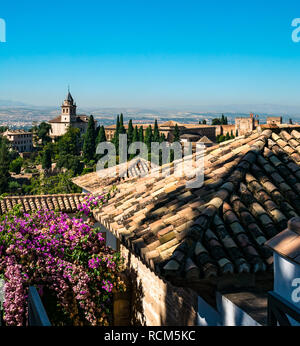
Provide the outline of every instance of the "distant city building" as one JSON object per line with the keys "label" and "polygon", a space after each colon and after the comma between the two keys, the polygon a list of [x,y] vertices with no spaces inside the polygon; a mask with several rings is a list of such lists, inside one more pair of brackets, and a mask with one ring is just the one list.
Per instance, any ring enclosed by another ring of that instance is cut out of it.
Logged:
{"label": "distant city building", "polygon": [[[158,124],[159,132],[162,134],[164,134],[167,141],[172,141],[174,136],[175,126],[178,126],[181,138],[185,135],[191,135],[186,137],[192,137],[197,142],[201,137],[206,136],[211,140],[215,142],[216,136],[216,126],[209,125],[189,124],[182,124],[173,120]],[[116,125],[105,126],[105,131],[107,140],[111,140],[114,136],[116,129]],[[144,135],[147,128],[151,125],[154,130],[154,124],[135,124],[133,126],[143,127]],[[125,129],[128,130],[128,125],[124,125]]]}
{"label": "distant city building", "polygon": [[33,150],[33,136],[31,132],[28,132],[24,130],[8,130],[3,133],[3,136],[7,138],[10,143],[11,147],[16,150],[20,153],[32,152]]}
{"label": "distant city building", "polygon": [[274,124],[278,125],[282,124],[282,117],[280,116],[276,116],[278,117],[267,117],[267,124]]}
{"label": "distant city building", "polygon": [[[116,131],[116,125],[109,125],[105,127],[105,134],[108,141],[112,140]],[[154,128],[154,124],[150,124],[151,123],[147,124],[133,124],[134,128],[136,126],[138,126],[138,128],[143,127],[144,135],[145,133],[147,128],[151,125],[153,130]],[[127,124],[125,125],[124,123],[124,129],[125,127],[126,131],[128,130],[128,126]]]}
{"label": "distant city building", "polygon": [[210,147],[214,145],[214,144],[210,139],[205,136],[201,138],[197,143],[201,143],[205,145],[205,147]]}
{"label": "distant city building", "polygon": [[[67,131],[69,127],[79,128],[82,134],[86,132],[88,125],[89,119],[90,117],[86,115],[76,115],[76,109],[77,107],[70,92],[68,92],[67,96],[63,103],[61,107],[62,111],[61,110],[61,115],[49,121],[50,125],[51,125],[50,136],[52,138],[58,137],[64,135]],[[95,127],[97,123],[95,120]]]}
{"label": "distant city building", "polygon": [[239,136],[244,135],[248,133],[250,133],[258,127],[259,123],[258,116],[254,116],[254,115],[255,114],[251,113],[249,118],[245,117],[239,117],[235,118],[235,128],[236,132]]}

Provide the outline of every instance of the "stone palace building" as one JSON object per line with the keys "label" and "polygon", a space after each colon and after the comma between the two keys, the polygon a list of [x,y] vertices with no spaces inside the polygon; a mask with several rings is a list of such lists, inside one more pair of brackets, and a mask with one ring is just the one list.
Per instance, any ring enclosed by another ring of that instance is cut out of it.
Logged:
{"label": "stone palace building", "polygon": [[[49,121],[50,126],[51,124],[50,137],[54,138],[64,135],[69,127],[79,128],[81,133],[85,133],[87,129],[90,116],[84,115],[77,115],[76,110],[77,106],[69,90],[68,94],[61,107],[61,114],[57,117]],[[96,120],[95,125],[96,127]]]}

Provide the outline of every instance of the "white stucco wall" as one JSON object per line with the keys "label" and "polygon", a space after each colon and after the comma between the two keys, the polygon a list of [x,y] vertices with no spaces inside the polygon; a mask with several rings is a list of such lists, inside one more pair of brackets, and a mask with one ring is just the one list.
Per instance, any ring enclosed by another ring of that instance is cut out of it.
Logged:
{"label": "white stucco wall", "polygon": [[249,314],[244,311],[230,300],[218,292],[217,292],[216,296],[217,308],[216,310],[207,303],[199,296],[198,299],[198,308],[197,325],[200,326],[262,326],[258,322],[253,319]]}
{"label": "white stucco wall", "polygon": [[[274,292],[276,293],[292,304],[300,310],[300,265],[297,264],[283,257],[276,253],[274,253]],[[290,318],[289,319],[293,325],[300,326],[300,324]]]}
{"label": "white stucco wall", "polygon": [[104,234],[105,234],[106,240],[106,245],[111,247],[114,250],[118,250],[118,243],[117,239],[106,227],[99,223],[97,223],[93,226],[95,227],[99,227],[101,232]]}

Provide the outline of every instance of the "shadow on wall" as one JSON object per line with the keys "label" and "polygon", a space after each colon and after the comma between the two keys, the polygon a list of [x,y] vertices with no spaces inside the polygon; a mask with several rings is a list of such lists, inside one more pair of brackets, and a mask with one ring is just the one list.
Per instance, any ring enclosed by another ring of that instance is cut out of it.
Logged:
{"label": "shadow on wall", "polygon": [[131,267],[131,254],[129,251],[128,261],[126,265],[127,268],[124,272],[129,282],[130,296],[130,325],[135,326],[146,326],[146,320],[144,315],[143,300],[144,296],[144,292],[143,288],[142,281],[138,279],[138,272]]}
{"label": "shadow on wall", "polygon": [[167,286],[165,299],[162,303],[160,318],[161,318],[161,326],[192,326],[196,325],[197,321],[197,304],[196,293],[190,289],[186,288],[179,288],[167,283]]}

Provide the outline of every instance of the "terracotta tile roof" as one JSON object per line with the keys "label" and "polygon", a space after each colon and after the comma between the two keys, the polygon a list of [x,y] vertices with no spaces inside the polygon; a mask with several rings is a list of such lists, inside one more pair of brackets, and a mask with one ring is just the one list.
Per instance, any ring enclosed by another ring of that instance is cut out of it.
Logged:
{"label": "terracotta tile roof", "polygon": [[55,118],[50,120],[49,123],[61,123],[62,121],[61,120],[61,116],[59,116],[55,117]]}
{"label": "terracotta tile roof", "polygon": [[278,128],[273,131],[269,129],[251,134],[243,138],[238,138],[226,145],[219,145],[207,149],[205,157],[205,184],[199,189],[188,189],[186,185],[187,179],[183,177],[177,177],[172,172],[167,176],[149,176],[121,181],[117,184],[118,190],[106,206],[95,212],[95,217],[116,235],[119,239],[136,253],[147,265],[160,274],[168,278],[172,277],[190,281],[220,277],[229,273],[256,273],[272,270],[273,252],[264,246],[265,242],[286,228],[288,220],[300,214],[300,133],[292,128],[282,130]]}
{"label": "terracotta tile roof", "polygon": [[[93,194],[101,193],[108,187],[114,184],[119,184],[120,181],[128,180],[146,175],[150,172],[151,163],[140,158],[134,159],[127,163],[120,164],[115,167],[110,168],[104,170],[100,172],[95,172],[80,176],[72,179],[73,183],[79,186],[89,193],[95,193]],[[114,178],[114,170],[116,170],[116,175]],[[121,175],[123,178],[119,178]]]}
{"label": "terracotta tile roof", "polygon": [[179,127],[181,126],[185,126],[185,125],[180,123],[176,121],[171,120],[160,124],[161,127],[175,127],[176,125],[176,123]]}
{"label": "terracotta tile roof", "polygon": [[197,142],[200,143],[213,143],[208,137],[204,136]]}
{"label": "terracotta tile roof", "polygon": [[[89,116],[83,115],[77,115],[76,118],[76,122],[82,122],[87,123],[89,120]],[[66,121],[62,121],[62,116],[60,115],[55,118],[50,120],[49,123],[69,123]]]}
{"label": "terracotta tile roof", "polygon": [[21,205],[24,212],[28,212],[42,209],[46,209],[60,211],[68,213],[76,212],[77,206],[85,195],[81,194],[62,194],[60,195],[52,195],[20,196],[6,197],[0,200],[0,214],[3,214],[11,210],[15,205]]}

